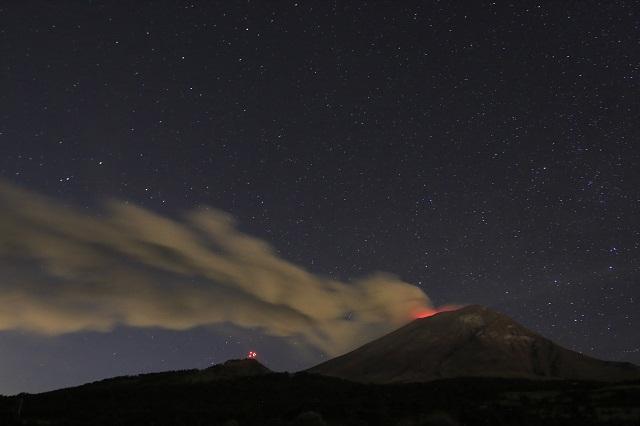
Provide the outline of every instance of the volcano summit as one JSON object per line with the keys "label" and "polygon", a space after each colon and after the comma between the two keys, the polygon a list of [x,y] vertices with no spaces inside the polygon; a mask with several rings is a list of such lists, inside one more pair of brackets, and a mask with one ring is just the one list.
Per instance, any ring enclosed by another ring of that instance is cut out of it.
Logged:
{"label": "volcano summit", "polygon": [[311,368],[309,372],[361,382],[382,383],[405,382],[423,382],[443,378],[466,377],[489,377],[610,381],[636,380],[640,378],[640,367],[627,363],[602,361],[564,348],[522,326],[505,315],[478,305],[472,305],[454,311],[444,312],[425,318],[417,319],[401,328],[348,353]]}

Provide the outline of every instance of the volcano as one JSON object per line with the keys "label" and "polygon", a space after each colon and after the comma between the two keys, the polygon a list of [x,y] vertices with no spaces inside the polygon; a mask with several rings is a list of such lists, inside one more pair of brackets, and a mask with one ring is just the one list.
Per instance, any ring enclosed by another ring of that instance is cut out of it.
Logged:
{"label": "volcano", "polygon": [[417,319],[401,328],[348,353],[311,368],[308,372],[367,383],[393,383],[422,382],[445,378],[468,377],[489,377],[599,381],[619,381],[640,379],[640,368],[634,364],[602,361],[564,348],[522,326],[507,316],[482,306],[472,305],[453,311],[444,312],[425,318]]}

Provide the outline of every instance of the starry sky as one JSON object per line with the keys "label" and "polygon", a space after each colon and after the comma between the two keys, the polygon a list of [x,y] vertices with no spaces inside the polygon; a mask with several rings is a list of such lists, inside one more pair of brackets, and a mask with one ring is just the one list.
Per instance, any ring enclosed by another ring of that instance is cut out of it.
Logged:
{"label": "starry sky", "polygon": [[[294,371],[328,358],[327,346],[262,329],[260,316],[210,324],[199,316],[185,326],[166,326],[163,318],[149,324],[122,320],[104,327],[67,325],[47,333],[33,327],[24,301],[33,297],[41,306],[75,297],[75,290],[98,300],[112,289],[84,270],[80,284],[74,258],[56,258],[56,269],[44,264],[57,256],[25,244],[46,235],[71,235],[76,224],[83,232],[80,258],[99,244],[100,260],[145,226],[118,231],[119,242],[101,243],[97,238],[134,217],[130,210],[116,214],[103,206],[107,201],[133,209],[145,218],[162,218],[146,243],[169,227],[194,231],[184,214],[200,209],[210,212],[212,230],[222,212],[236,222],[224,231],[285,271],[304,271],[310,293],[337,284],[337,304],[378,270],[394,276],[392,296],[419,288],[428,296],[428,306],[476,303],[495,308],[564,346],[600,358],[640,363],[640,126],[640,12],[635,2],[565,1],[386,1],[64,2],[29,1],[0,4],[0,183],[0,245],[0,289],[21,297],[3,299],[0,311],[0,394],[42,391],[117,375],[206,366],[255,351],[268,367]],[[197,273],[182,271],[195,257],[178,261],[172,251],[175,269],[149,276],[145,268],[164,268],[157,262],[136,267],[162,294],[173,294],[170,273],[215,281],[202,266]],[[120,252],[108,255],[109,262],[134,263]],[[233,300],[214,294],[216,312],[220,301],[235,310]],[[197,246],[204,251],[227,240],[214,240]],[[300,302],[303,310],[317,302],[310,296]],[[40,313],[39,324],[58,321]],[[233,258],[243,268],[244,251]],[[73,275],[73,285],[61,281]]]}

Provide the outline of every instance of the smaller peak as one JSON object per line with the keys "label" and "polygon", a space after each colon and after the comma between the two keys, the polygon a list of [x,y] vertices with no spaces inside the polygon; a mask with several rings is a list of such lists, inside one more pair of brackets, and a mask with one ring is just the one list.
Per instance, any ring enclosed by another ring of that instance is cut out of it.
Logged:
{"label": "smaller peak", "polygon": [[271,371],[257,360],[249,358],[242,359],[230,359],[221,364],[217,364],[210,367],[203,371],[209,371],[221,376],[249,376],[270,373]]}
{"label": "smaller peak", "polygon": [[221,364],[225,367],[229,367],[238,368],[246,367],[263,366],[257,359],[253,358],[245,358],[241,359],[230,359]]}
{"label": "smaller peak", "polygon": [[232,359],[225,361],[222,367],[228,370],[239,370],[262,371],[269,371],[269,369],[260,363],[257,359],[253,358],[245,358],[241,359]]}

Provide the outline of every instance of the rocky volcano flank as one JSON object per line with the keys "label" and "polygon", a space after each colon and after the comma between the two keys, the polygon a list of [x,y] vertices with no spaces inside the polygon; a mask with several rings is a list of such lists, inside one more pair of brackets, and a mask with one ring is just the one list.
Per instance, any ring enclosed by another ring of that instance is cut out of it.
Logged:
{"label": "rocky volcano flank", "polygon": [[481,306],[473,305],[455,311],[443,312],[427,318],[418,319],[395,331],[369,343],[351,352],[311,368],[309,372],[363,382],[383,383],[400,382],[423,382],[441,378],[464,377],[516,377],[534,379],[557,379],[611,381],[640,379],[640,367],[629,363],[609,362],[592,358],[564,348],[531,331],[504,315]]}

